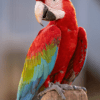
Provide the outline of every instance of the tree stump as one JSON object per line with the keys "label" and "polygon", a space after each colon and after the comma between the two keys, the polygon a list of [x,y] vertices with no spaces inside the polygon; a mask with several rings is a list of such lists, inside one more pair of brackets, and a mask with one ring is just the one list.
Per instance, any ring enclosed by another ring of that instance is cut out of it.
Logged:
{"label": "tree stump", "polygon": [[[66,98],[66,100],[88,100],[88,99],[87,95],[85,91],[81,89],[82,90],[65,90],[65,93],[64,94]],[[63,100],[61,97],[61,95],[60,97],[56,91],[51,91],[49,92],[48,92],[44,95],[43,96],[41,99],[42,100]]]}

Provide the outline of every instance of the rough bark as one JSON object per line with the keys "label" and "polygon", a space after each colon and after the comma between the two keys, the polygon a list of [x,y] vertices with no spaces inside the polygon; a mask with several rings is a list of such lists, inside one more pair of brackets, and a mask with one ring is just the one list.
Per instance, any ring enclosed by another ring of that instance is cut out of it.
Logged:
{"label": "rough bark", "polygon": [[[66,90],[64,94],[66,98],[66,100],[88,100],[88,98],[86,92],[83,90]],[[61,95],[60,97],[56,91],[49,91],[51,92],[47,92],[41,99],[42,100],[63,100],[61,97]]]}

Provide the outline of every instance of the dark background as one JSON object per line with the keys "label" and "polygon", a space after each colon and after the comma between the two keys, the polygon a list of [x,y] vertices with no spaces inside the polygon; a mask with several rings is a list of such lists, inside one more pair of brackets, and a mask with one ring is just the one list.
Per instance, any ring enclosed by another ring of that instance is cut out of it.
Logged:
{"label": "dark background", "polygon": [[[15,100],[17,91],[18,83],[20,78],[24,63],[25,58],[29,47],[41,28],[44,28],[38,24],[35,18],[34,12],[35,0],[0,0],[0,100]],[[88,96],[89,100],[100,100],[100,1],[98,0],[71,0],[73,3],[76,9],[77,19],[78,21],[78,25],[83,27],[86,29],[88,41],[88,52],[86,65],[83,70],[77,78],[73,84],[74,84],[87,87],[88,92]],[[47,22],[43,22],[44,25],[47,25]]]}

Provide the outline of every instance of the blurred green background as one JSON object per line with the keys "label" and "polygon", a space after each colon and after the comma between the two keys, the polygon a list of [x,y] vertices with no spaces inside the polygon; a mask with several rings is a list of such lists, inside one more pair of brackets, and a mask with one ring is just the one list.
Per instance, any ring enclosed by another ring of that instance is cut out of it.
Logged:
{"label": "blurred green background", "polygon": [[[17,89],[19,81],[23,67],[25,58],[29,47],[41,28],[44,28],[38,24],[35,18],[34,12],[35,0],[0,0],[0,100],[15,100],[16,98]],[[88,52],[86,65],[83,70],[74,82],[73,84],[77,85],[84,86],[87,88],[88,92],[88,96],[89,100],[100,100],[100,43],[100,0],[71,0],[73,3],[76,9],[77,18],[78,22],[78,25],[83,27],[86,29],[88,41]],[[47,21],[42,23],[46,26],[47,25]]]}

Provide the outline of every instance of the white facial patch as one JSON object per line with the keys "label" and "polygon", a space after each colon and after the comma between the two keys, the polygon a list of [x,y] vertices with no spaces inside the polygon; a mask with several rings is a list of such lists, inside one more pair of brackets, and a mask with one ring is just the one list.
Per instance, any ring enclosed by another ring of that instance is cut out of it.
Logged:
{"label": "white facial patch", "polygon": [[61,19],[65,16],[65,12],[64,11],[55,9],[48,7],[49,11],[50,11],[56,16],[56,20]]}
{"label": "white facial patch", "polygon": [[48,8],[50,12],[51,11],[56,17],[56,20],[59,19],[63,18],[65,15],[65,13],[62,8],[62,0],[45,0],[45,4]]}
{"label": "white facial patch", "polygon": [[61,10],[62,10],[62,0],[45,0],[45,4],[50,7],[54,9]]}

